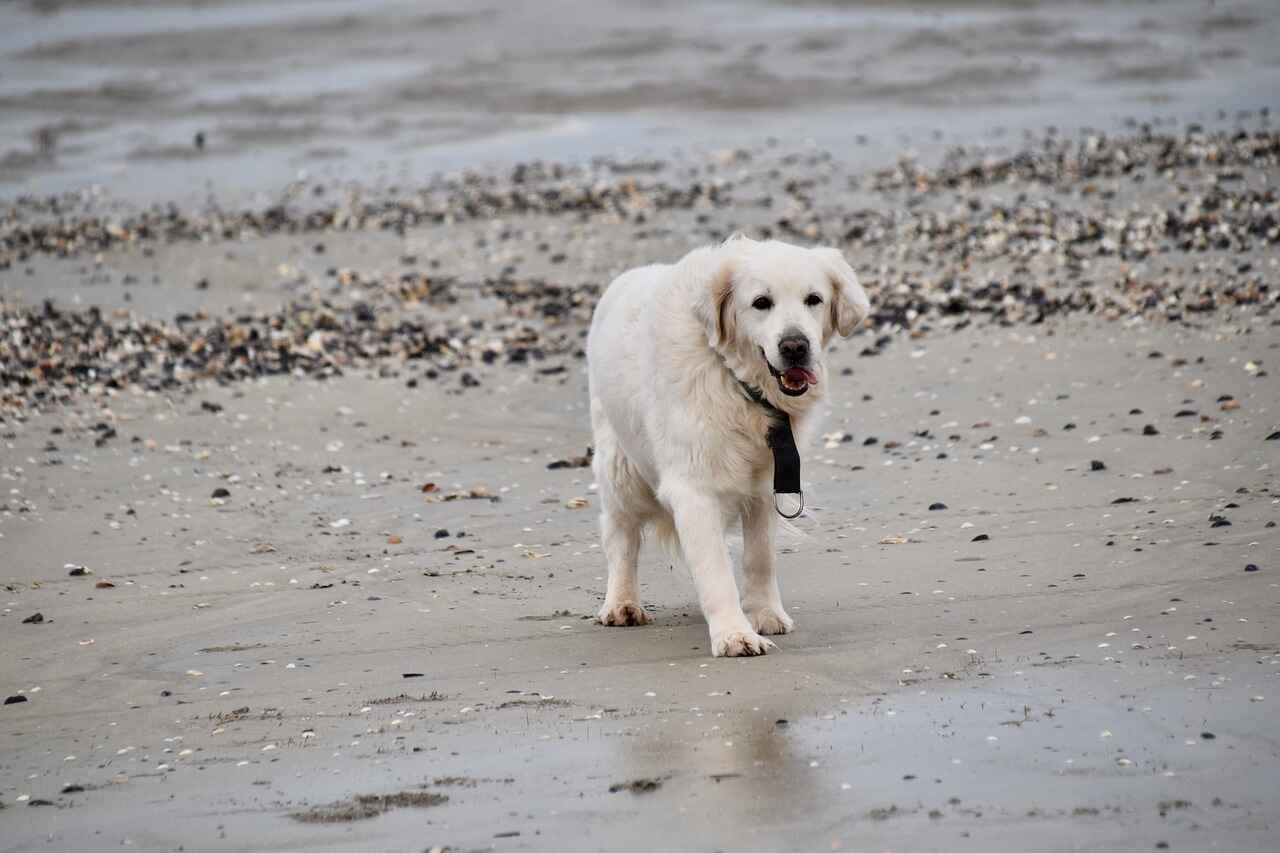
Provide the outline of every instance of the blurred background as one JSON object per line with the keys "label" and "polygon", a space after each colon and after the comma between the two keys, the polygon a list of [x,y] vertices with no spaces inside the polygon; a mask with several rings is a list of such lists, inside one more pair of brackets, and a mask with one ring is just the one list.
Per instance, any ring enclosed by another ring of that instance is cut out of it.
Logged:
{"label": "blurred background", "polygon": [[413,2],[402,0],[81,0],[6,0],[0,14],[0,195],[47,193],[99,185],[118,196],[147,200],[213,192],[231,199],[251,190],[273,191],[301,174],[377,182],[410,180],[463,166],[500,165],[533,158],[574,159],[598,154],[665,155],[677,149],[811,140],[849,160],[881,165],[908,148],[918,153],[959,142],[994,144],[1043,127],[1116,129],[1141,121],[1229,121],[1264,104],[1280,87],[1280,14],[1274,0],[1134,2],[787,0],[661,0]]}

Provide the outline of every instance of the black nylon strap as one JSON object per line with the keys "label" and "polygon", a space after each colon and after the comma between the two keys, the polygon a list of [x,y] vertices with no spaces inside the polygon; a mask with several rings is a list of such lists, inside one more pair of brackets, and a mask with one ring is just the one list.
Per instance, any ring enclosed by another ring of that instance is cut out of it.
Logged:
{"label": "black nylon strap", "polygon": [[775,493],[786,493],[795,494],[801,492],[800,466],[800,456],[794,438],[789,417],[774,424],[768,432],[767,442],[772,451],[774,459],[773,489]]}
{"label": "black nylon strap", "polygon": [[800,456],[796,445],[789,415],[772,405],[759,390],[740,382],[742,388],[749,399],[767,410],[773,422],[766,436],[767,446],[771,449],[774,461],[773,490],[775,494],[801,494],[800,506],[793,516],[784,513],[775,505],[775,509],[785,518],[796,518],[804,509],[800,472]]}

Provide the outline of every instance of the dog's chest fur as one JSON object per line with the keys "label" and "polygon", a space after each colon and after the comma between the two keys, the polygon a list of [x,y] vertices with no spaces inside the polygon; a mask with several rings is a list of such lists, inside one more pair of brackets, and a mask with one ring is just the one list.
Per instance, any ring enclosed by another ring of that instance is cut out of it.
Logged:
{"label": "dog's chest fur", "polygon": [[[737,380],[721,368],[717,368],[718,374],[693,392],[713,396],[714,400],[702,400],[699,409],[716,415],[700,423],[700,435],[690,444],[694,458],[690,460],[721,494],[747,496],[756,495],[770,486],[773,470],[773,454],[768,445],[767,435],[776,422],[773,414],[762,405],[749,399]],[[811,418],[806,415],[792,416],[792,428],[799,444]]]}

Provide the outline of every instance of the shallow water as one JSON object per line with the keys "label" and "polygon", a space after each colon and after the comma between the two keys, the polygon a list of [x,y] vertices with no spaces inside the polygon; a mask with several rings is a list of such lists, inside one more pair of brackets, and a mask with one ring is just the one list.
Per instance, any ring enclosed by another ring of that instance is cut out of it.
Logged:
{"label": "shallow water", "polygon": [[421,178],[436,171],[538,158],[571,159],[607,153],[665,154],[684,146],[718,147],[810,138],[852,160],[879,163],[908,147],[927,152],[947,143],[990,142],[1041,126],[1118,128],[1129,118],[1168,117],[1206,121],[1274,105],[1280,75],[1280,14],[1266,2],[1128,4],[1005,2],[711,2],[644,4],[624,1],[509,4],[335,0],[257,3],[147,0],[68,3],[42,0],[3,5],[0,16],[0,195],[46,193],[99,184],[115,195],[148,200],[211,193],[221,198],[275,190],[302,172],[371,181]]}

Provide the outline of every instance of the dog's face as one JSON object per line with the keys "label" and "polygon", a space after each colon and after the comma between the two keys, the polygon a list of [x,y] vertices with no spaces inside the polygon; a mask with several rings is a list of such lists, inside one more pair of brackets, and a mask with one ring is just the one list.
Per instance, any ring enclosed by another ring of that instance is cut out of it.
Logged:
{"label": "dog's face", "polygon": [[807,397],[819,398],[826,379],[825,348],[834,335],[849,336],[869,311],[869,303],[852,270],[837,249],[808,249],[775,241],[757,242],[740,238],[725,243],[720,250],[726,253],[726,275],[719,285],[716,325],[711,344],[733,355],[739,375],[774,399],[779,393],[790,409]]}

